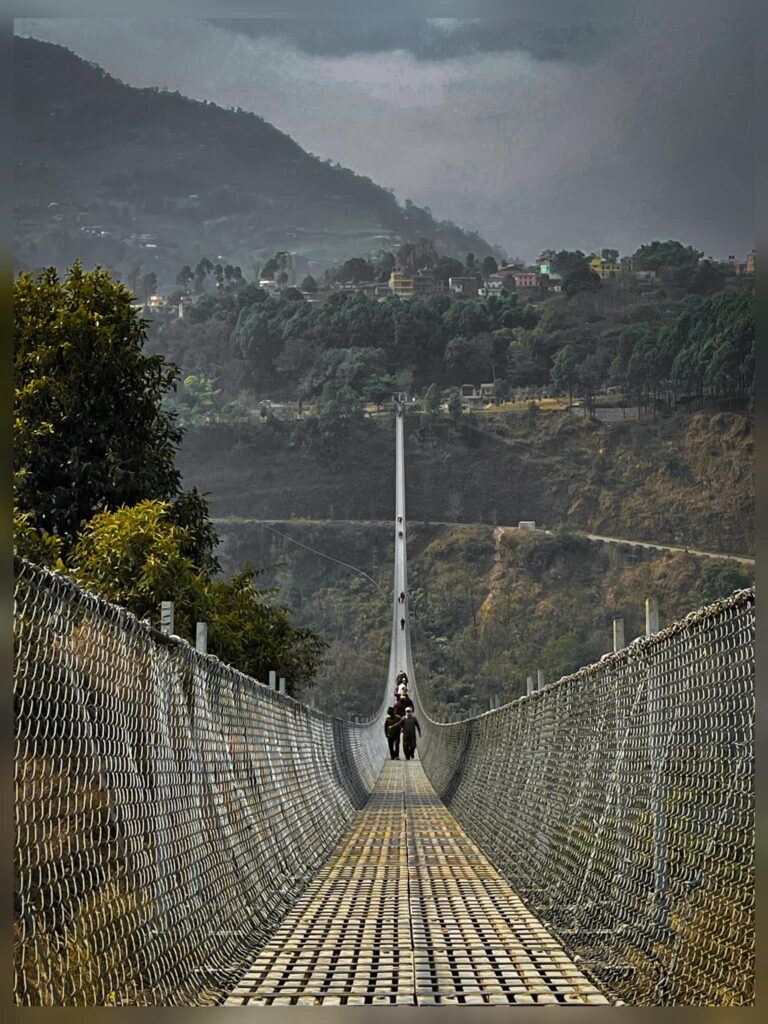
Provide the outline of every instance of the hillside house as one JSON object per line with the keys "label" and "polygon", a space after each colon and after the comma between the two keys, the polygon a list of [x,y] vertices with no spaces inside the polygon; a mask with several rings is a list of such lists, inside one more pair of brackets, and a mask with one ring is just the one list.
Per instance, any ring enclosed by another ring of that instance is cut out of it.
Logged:
{"label": "hillside house", "polygon": [[461,402],[463,408],[472,409],[482,409],[484,405],[493,402],[495,395],[495,383],[491,382],[489,383],[481,383],[478,388],[475,384],[462,384],[459,390],[459,394]]}
{"label": "hillside house", "polygon": [[476,277],[462,276],[457,276],[448,278],[449,292],[455,297],[476,297],[482,284],[482,280]]}
{"label": "hillside house", "polygon": [[534,289],[539,287],[540,283],[540,273],[538,269],[529,269],[522,271],[517,271],[512,275],[517,289]]}
{"label": "hillside house", "polygon": [[415,292],[414,278],[399,271],[393,271],[390,276],[389,281],[389,288],[392,293],[403,298],[409,298],[414,296]]}
{"label": "hillside house", "polygon": [[414,293],[417,297],[424,298],[428,298],[436,295],[443,294],[448,290],[448,284],[445,280],[437,279],[430,272],[423,270],[419,270],[413,278]]}
{"label": "hillside house", "polygon": [[617,260],[607,260],[597,256],[590,258],[590,268],[603,280],[616,278],[622,270],[622,264]]}

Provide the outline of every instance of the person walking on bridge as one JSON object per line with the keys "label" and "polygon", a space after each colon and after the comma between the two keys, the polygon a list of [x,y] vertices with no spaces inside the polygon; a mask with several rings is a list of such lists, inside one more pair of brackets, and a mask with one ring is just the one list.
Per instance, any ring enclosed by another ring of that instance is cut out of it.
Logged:
{"label": "person walking on bridge", "polygon": [[387,708],[387,718],[385,719],[384,728],[388,743],[391,759],[399,759],[400,734],[402,718],[396,714],[393,707]]}
{"label": "person walking on bridge", "polygon": [[414,714],[412,706],[406,709],[405,717],[402,721],[401,726],[403,737],[403,749],[406,760],[413,759],[416,749],[416,734],[421,735],[420,726],[418,720]]}

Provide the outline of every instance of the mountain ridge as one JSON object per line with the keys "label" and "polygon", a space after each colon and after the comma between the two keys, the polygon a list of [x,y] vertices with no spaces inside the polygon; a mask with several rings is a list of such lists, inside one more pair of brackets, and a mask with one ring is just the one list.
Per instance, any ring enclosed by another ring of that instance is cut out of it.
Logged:
{"label": "mountain ridge", "polygon": [[428,235],[446,255],[491,254],[493,248],[475,232],[465,231],[448,221],[439,221],[408,200],[402,208],[390,191],[351,170],[318,158],[256,113],[224,108],[162,89],[131,87],[64,47],[27,37],[14,37],[14,61],[16,169],[16,259],[22,270],[52,262],[60,268],[79,256],[109,265],[121,273],[138,261],[167,281],[183,265],[207,255],[253,270],[277,249],[295,250],[299,269],[315,269],[346,258]]}

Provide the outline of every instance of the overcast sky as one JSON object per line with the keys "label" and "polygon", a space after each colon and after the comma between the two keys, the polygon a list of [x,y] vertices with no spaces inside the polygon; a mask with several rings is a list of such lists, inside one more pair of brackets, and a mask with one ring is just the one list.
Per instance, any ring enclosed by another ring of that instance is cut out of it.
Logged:
{"label": "overcast sky", "polygon": [[627,254],[653,238],[679,238],[716,257],[746,253],[754,244],[755,103],[753,50],[756,27],[751,0],[613,3],[551,1],[501,19],[299,18],[130,20],[110,18],[28,18],[16,21],[15,32],[62,44],[131,85],[166,87],[198,99],[255,111],[316,155],[344,164],[462,226],[475,229],[510,253],[532,259],[545,247],[595,249],[610,245]]}

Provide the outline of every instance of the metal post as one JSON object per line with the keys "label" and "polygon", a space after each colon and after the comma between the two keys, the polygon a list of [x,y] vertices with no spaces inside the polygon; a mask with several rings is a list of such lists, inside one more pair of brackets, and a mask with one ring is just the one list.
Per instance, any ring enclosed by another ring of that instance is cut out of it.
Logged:
{"label": "metal post", "polygon": [[286,681],[285,677],[279,677],[279,691],[282,695],[286,693]]}
{"label": "metal post", "polygon": [[530,696],[534,691],[534,683],[533,678],[530,674],[527,678],[527,695]]}
{"label": "metal post", "polygon": [[659,632],[659,616],[658,599],[651,597],[646,599],[645,603],[646,623],[646,634],[651,635]]}
{"label": "metal post", "polygon": [[537,680],[536,689],[541,690],[545,684],[545,675],[543,669],[537,669]]}
{"label": "metal post", "polygon": [[277,685],[277,674],[275,670],[269,670],[269,688],[276,691]]}
{"label": "metal post", "polygon": [[613,649],[615,653],[621,650],[625,647],[624,625],[624,619],[621,617],[615,617],[613,620]]}
{"label": "metal post", "polygon": [[207,653],[207,622],[196,622],[196,650],[200,653]]}
{"label": "metal post", "polygon": [[160,628],[162,633],[169,635],[174,634],[174,605],[173,601],[161,601],[160,612]]}

